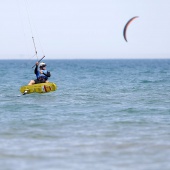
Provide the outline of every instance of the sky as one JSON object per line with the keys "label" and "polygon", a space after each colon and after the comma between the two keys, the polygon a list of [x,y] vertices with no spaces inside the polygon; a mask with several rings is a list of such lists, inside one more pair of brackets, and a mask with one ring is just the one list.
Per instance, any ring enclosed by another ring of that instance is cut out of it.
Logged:
{"label": "sky", "polygon": [[[32,40],[32,36],[34,39],[39,58],[45,55],[47,59],[102,59],[145,58],[149,59],[156,58],[170,58],[170,0],[143,0],[139,1],[135,0],[1,0],[0,11],[0,21],[1,25],[0,30],[0,59],[36,59],[34,45]],[[128,20],[135,16],[140,16],[136,19],[128,26],[127,35],[128,42],[125,41],[123,37],[123,29]]]}

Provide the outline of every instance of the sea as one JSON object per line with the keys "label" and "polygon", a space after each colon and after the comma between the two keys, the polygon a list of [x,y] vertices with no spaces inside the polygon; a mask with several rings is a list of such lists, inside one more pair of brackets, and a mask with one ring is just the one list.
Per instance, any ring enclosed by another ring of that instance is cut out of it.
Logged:
{"label": "sea", "polygon": [[106,60],[102,59],[80,60],[43,60],[47,65],[47,70],[51,72],[50,82],[56,83],[58,88],[55,92],[45,93],[41,94],[35,93],[23,95],[20,92],[20,87],[29,83],[30,79],[35,79],[34,71],[31,67],[35,64],[35,60],[0,60],[0,77],[1,77],[0,90],[0,170],[161,170],[170,170],[170,60],[166,59],[118,59]]}

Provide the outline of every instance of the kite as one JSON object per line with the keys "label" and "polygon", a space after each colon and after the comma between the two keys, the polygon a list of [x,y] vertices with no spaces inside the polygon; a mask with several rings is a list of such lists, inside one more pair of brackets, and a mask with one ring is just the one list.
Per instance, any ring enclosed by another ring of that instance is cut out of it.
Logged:
{"label": "kite", "polygon": [[126,42],[127,42],[127,38],[126,35],[127,29],[131,22],[137,18],[138,18],[138,16],[134,16],[136,17],[131,18],[126,24],[123,31],[123,35]]}

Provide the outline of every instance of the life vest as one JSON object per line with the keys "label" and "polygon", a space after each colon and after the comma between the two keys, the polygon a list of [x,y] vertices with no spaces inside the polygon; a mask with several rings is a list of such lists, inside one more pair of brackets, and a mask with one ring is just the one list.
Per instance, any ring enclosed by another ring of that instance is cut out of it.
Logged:
{"label": "life vest", "polygon": [[[43,79],[47,80],[49,78],[45,75],[40,73],[40,71],[39,72],[38,70],[36,75],[38,80],[42,80]],[[40,70],[43,71],[43,73],[47,74],[47,70]]]}

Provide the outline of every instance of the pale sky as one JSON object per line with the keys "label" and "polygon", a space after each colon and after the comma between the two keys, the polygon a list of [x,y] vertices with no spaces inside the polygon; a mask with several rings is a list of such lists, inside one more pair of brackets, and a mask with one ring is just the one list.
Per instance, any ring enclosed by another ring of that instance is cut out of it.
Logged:
{"label": "pale sky", "polygon": [[[104,59],[125,58],[170,58],[170,0],[0,0],[0,20],[1,24],[0,31],[0,59],[34,59],[34,48],[32,40],[32,36],[34,36],[39,58],[45,55],[47,59],[91,59],[100,58]],[[140,16],[129,25],[127,32],[128,43],[123,39],[123,29],[127,21],[134,16]]]}

